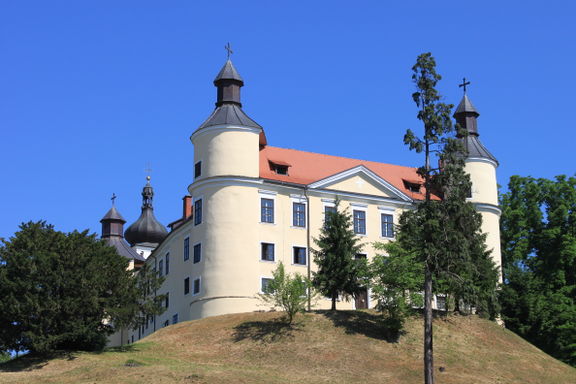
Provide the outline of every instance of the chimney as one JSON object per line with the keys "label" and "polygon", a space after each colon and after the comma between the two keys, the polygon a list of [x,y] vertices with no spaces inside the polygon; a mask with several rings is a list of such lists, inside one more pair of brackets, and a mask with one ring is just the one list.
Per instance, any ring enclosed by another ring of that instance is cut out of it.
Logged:
{"label": "chimney", "polygon": [[185,219],[189,218],[192,214],[192,197],[187,195],[183,197],[183,219]]}

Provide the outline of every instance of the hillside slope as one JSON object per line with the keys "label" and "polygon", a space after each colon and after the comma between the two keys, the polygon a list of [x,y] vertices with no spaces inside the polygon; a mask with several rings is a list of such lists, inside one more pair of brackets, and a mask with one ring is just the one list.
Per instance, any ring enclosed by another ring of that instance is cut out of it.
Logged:
{"label": "hillside slope", "polygon": [[[126,351],[109,351],[102,353],[75,353],[69,356],[45,360],[20,359],[0,366],[0,383],[267,383],[372,383],[405,384],[422,382],[422,349],[421,344],[422,324],[420,319],[412,319],[407,323],[406,332],[397,341],[387,340],[386,329],[378,315],[371,312],[348,311],[339,313],[317,312],[300,316],[298,324],[293,328],[288,328],[279,321],[280,313],[252,313],[229,315],[182,323],[163,329],[133,345]],[[491,322],[474,317],[453,316],[435,321],[435,365],[437,384],[473,383],[576,384],[576,370],[552,358],[514,334]]]}

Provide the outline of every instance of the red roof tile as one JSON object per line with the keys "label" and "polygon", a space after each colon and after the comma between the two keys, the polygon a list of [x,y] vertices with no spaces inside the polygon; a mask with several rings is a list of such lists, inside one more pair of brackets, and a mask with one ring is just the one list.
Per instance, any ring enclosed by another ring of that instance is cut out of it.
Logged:
{"label": "red roof tile", "polygon": [[[416,168],[395,165],[314,153],[290,149],[267,146],[260,150],[260,177],[264,179],[307,185],[352,168],[362,165],[376,174],[413,199],[424,200],[423,186],[420,193],[412,192],[406,188],[403,180],[408,180],[412,182],[419,180],[423,185],[423,180],[417,173]],[[275,173],[271,167],[270,162],[278,164],[282,162],[290,165],[288,176]]]}

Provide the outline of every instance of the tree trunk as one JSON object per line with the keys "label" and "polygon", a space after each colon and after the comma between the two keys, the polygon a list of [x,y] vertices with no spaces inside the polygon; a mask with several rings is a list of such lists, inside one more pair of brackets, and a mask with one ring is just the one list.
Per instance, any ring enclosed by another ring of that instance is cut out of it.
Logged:
{"label": "tree trunk", "polygon": [[336,311],[336,304],[337,294],[334,294],[333,292],[332,297],[332,304],[331,309],[332,311]]}
{"label": "tree trunk", "polygon": [[433,367],[433,327],[432,323],[433,319],[432,302],[432,275],[429,267],[426,263],[425,271],[424,302],[424,368],[425,384],[434,384]]}

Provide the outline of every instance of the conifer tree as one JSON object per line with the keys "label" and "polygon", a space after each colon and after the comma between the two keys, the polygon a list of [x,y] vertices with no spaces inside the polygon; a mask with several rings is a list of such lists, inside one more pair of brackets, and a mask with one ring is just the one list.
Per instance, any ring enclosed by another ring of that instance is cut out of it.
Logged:
{"label": "conifer tree", "polygon": [[45,354],[58,350],[98,350],[105,346],[108,336],[115,331],[113,324],[118,318],[118,313],[126,304],[137,300],[136,278],[127,270],[128,260],[118,255],[115,249],[86,231],[65,233],[54,230],[53,226],[42,221],[22,224],[19,231],[0,247],[0,335],[0,349],[18,351],[27,350],[32,353]]}
{"label": "conifer tree", "polygon": [[318,269],[313,275],[313,284],[321,294],[331,298],[332,302],[331,310],[336,310],[336,302],[339,296],[348,298],[360,292],[365,284],[365,260],[354,258],[361,250],[360,240],[353,231],[351,215],[339,209],[339,203],[337,199],[335,212],[326,212],[325,223],[321,230],[319,238],[314,240],[319,249],[312,250]]}
{"label": "conifer tree", "polygon": [[[453,126],[450,114],[453,106],[441,102],[441,97],[435,88],[441,77],[436,71],[436,62],[430,53],[424,53],[417,58],[412,77],[417,89],[412,96],[419,109],[417,116],[424,126],[424,133],[420,138],[409,129],[404,138],[405,144],[418,153],[424,153],[424,165],[417,170],[424,181],[425,198],[414,210],[403,213],[399,230],[403,235],[399,237],[400,245],[410,253],[414,253],[424,267],[424,369],[425,384],[433,384],[433,324],[432,300],[434,292],[433,283],[443,282],[440,287],[457,295],[472,304],[482,297],[495,307],[493,298],[497,280],[497,271],[486,250],[485,236],[480,233],[481,217],[466,200],[467,193],[471,186],[469,176],[464,172],[463,149],[460,143],[453,135],[458,128],[458,134],[465,137],[466,133],[462,128]],[[431,162],[435,153],[442,167],[433,168]]]}

